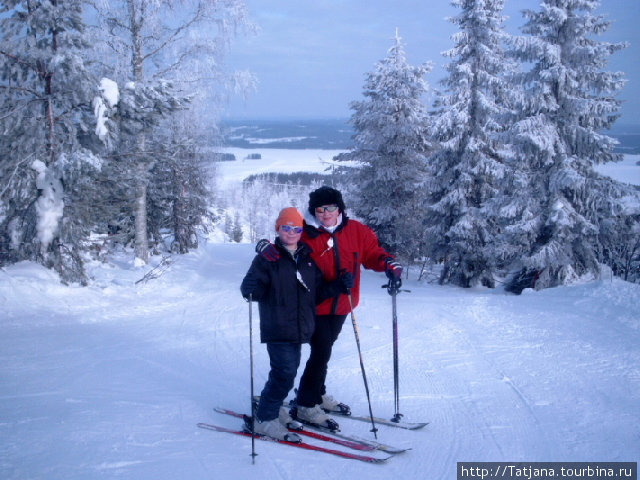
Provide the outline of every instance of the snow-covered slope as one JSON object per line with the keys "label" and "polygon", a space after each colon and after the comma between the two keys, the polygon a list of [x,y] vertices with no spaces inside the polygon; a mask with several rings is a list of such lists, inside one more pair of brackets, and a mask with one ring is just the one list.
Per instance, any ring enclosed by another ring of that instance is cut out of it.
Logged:
{"label": "snow-covered slope", "polygon": [[[24,262],[0,272],[0,301],[3,305],[0,327],[0,477],[4,479],[80,479],[97,478],[156,479],[260,478],[355,479],[366,473],[368,478],[454,478],[457,461],[637,460],[640,438],[637,406],[640,402],[640,287],[614,279],[514,296],[491,290],[467,290],[406,282],[411,291],[398,297],[400,332],[400,407],[407,420],[432,422],[424,430],[409,432],[380,426],[380,440],[414,449],[381,465],[370,465],[258,441],[256,465],[251,465],[249,439],[197,429],[195,423],[205,421],[233,427],[239,422],[211,411],[216,404],[246,411],[249,397],[249,341],[248,306],[241,298],[237,287],[253,256],[251,244],[207,244],[196,252],[180,257],[161,278],[135,287],[140,271],[100,267],[98,284],[87,288],[62,287],[48,270]],[[390,298],[381,287],[385,276],[366,271],[362,304],[355,310],[375,414],[387,418],[393,414],[393,390]],[[367,408],[352,327],[348,321],[336,346],[328,382],[330,392],[364,414]],[[268,371],[268,359],[255,334],[256,386],[261,389]],[[368,425],[342,419],[342,430],[369,437]]]}
{"label": "snow-covered slope", "polygon": [[[424,430],[409,432],[380,426],[379,440],[411,449],[381,465],[372,465],[263,442],[255,443],[259,455],[252,466],[250,439],[197,429],[196,422],[209,422],[235,428],[239,421],[212,412],[216,405],[247,411],[250,391],[248,306],[239,295],[239,284],[253,256],[252,244],[208,243],[189,255],[178,256],[161,278],[135,284],[147,270],[133,267],[128,257],[111,258],[109,263],[89,265],[94,281],[91,287],[63,287],[52,273],[28,261],[0,270],[0,476],[6,480],[119,478],[140,480],[273,478],[290,479],[455,479],[456,461],[637,461],[640,448],[640,286],[608,278],[576,285],[513,296],[496,289],[461,289],[407,281],[410,292],[398,296],[400,340],[400,410],[408,421],[430,421]],[[394,413],[390,298],[381,287],[385,275],[365,271],[361,305],[355,310],[375,415],[388,418]],[[329,392],[364,415],[367,407],[352,326],[348,320],[336,345],[328,379]],[[268,372],[268,357],[254,329],[255,387],[260,390]],[[341,419],[343,431],[373,438],[367,424]]]}

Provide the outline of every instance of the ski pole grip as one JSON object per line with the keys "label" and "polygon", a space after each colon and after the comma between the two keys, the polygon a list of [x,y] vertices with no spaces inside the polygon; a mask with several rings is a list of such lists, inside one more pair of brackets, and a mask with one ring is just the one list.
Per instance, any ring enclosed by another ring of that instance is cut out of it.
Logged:
{"label": "ski pole grip", "polygon": [[383,288],[387,289],[387,290],[390,295],[396,294],[402,292],[411,293],[411,290],[398,288],[391,284],[391,281],[388,283],[380,286]]}

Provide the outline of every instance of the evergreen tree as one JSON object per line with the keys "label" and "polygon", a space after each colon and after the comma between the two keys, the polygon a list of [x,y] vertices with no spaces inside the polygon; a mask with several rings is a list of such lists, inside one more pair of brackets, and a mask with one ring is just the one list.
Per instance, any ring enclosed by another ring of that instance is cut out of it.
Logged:
{"label": "evergreen tree", "polygon": [[[227,50],[230,36],[234,34],[237,28],[250,24],[246,17],[246,6],[239,0],[221,0],[212,2],[203,0],[187,0],[179,2],[150,0],[107,0],[95,2],[103,31],[108,36],[103,41],[110,58],[115,58],[119,63],[119,82],[134,81],[137,88],[155,87],[170,79],[175,87],[186,94],[195,91],[206,92],[208,101],[231,85],[243,87],[251,84],[252,78],[242,74],[233,76],[225,75],[221,68],[223,57]],[[150,148],[161,143],[153,137],[153,130],[139,131],[127,153],[131,170],[128,175],[135,180],[135,198],[131,213],[135,220],[135,255],[138,262],[147,263],[149,254],[149,230],[158,226],[148,224],[148,193],[155,161],[163,156]],[[215,117],[207,116],[210,121]]]}
{"label": "evergreen tree", "polygon": [[595,164],[618,160],[621,156],[614,153],[615,140],[601,133],[612,125],[618,116],[619,102],[614,96],[623,86],[622,72],[604,72],[609,56],[625,45],[595,41],[592,37],[605,31],[610,24],[602,16],[593,14],[599,2],[591,0],[544,0],[538,12],[528,10],[523,13],[528,20],[522,31],[530,35],[514,39],[514,51],[519,59],[532,64],[531,69],[521,75],[520,80],[526,90],[518,105],[523,116],[514,126],[511,140],[514,145],[515,165],[520,174],[516,187],[521,194],[511,205],[514,221],[507,231],[514,252],[520,252],[512,268],[518,272],[508,288],[518,292],[522,287],[521,280],[535,279],[537,288],[562,284],[586,273],[599,274],[598,237],[603,213],[616,211],[615,206],[602,204],[615,202],[615,197],[608,196],[603,189],[607,182],[602,182],[593,169]]}
{"label": "evergreen tree", "polygon": [[[138,223],[144,221],[145,232],[149,231],[156,244],[161,242],[160,230],[169,224],[165,219],[170,216],[163,208],[168,201],[173,209],[173,196],[170,201],[163,197],[178,190],[166,185],[177,180],[170,175],[176,171],[176,158],[181,158],[182,151],[171,151],[173,139],[159,133],[163,122],[178,111],[185,109],[190,100],[176,92],[171,83],[163,81],[140,84],[128,81],[122,90],[110,79],[102,79],[99,89],[101,93],[94,100],[97,123],[96,132],[107,147],[111,161],[107,170],[111,176],[109,183],[116,181],[117,187],[110,192],[110,202],[113,206],[109,220],[128,233],[129,238],[135,238],[140,227]],[[158,185],[151,185],[156,197],[155,213],[150,205],[148,178],[155,176]],[[124,212],[124,222],[117,222],[117,210]],[[140,172],[144,180],[131,176],[132,172]],[[143,138],[146,150],[141,152],[140,138]],[[132,215],[131,205],[135,205],[138,215]],[[140,191],[141,182],[145,184],[142,198]]]}
{"label": "evergreen tree", "polygon": [[233,224],[230,236],[233,242],[240,243],[243,237],[243,233],[242,226],[240,222],[240,217],[237,212],[234,217]]}
{"label": "evergreen tree", "polygon": [[385,247],[399,255],[401,259],[409,262],[419,255],[424,232],[421,223],[423,204],[421,185],[425,176],[426,159],[430,146],[427,139],[428,117],[422,98],[429,89],[424,77],[431,69],[431,65],[412,66],[408,64],[402,40],[396,31],[395,44],[390,48],[386,57],[376,64],[375,69],[367,74],[363,92],[364,100],[351,102],[352,112],[351,122],[355,129],[354,146],[349,152],[339,155],[336,160],[354,162],[358,166],[348,172],[355,188],[352,194],[354,198],[353,206],[357,215],[376,231],[381,242]]}
{"label": "evergreen tree", "polygon": [[99,166],[99,161],[81,147],[79,138],[87,134],[93,83],[83,59],[89,48],[82,18],[82,6],[80,0],[6,0],[0,8],[0,130],[3,134],[0,138],[0,178],[4,179],[0,192],[0,263],[27,259],[36,260],[59,271],[63,281],[86,281],[79,248],[90,227],[91,207],[86,198],[92,188],[90,178]]}
{"label": "evergreen tree", "polygon": [[505,36],[502,26],[503,0],[455,0],[451,3],[461,9],[461,13],[449,20],[461,29],[454,37],[455,47],[444,54],[453,59],[446,67],[448,75],[442,82],[445,91],[436,102],[434,132],[440,148],[430,160],[429,205],[427,211],[429,257],[444,263],[440,282],[469,287],[480,283],[493,288],[497,264],[494,240],[500,228],[499,199],[501,195],[501,182],[507,173],[500,139],[512,94],[504,76],[513,69],[502,47]]}
{"label": "evergreen tree", "polygon": [[149,187],[150,213],[149,223],[152,236],[159,240],[161,231],[170,232],[172,239],[171,250],[177,253],[185,253],[198,246],[197,228],[205,223],[204,218],[212,219],[208,209],[211,196],[207,183],[208,175],[202,175],[206,170],[203,159],[198,155],[195,143],[184,127],[176,124],[169,130],[167,137],[154,149],[161,152],[161,161],[156,162],[150,174],[153,179]]}
{"label": "evergreen tree", "polygon": [[593,200],[594,210],[591,217],[598,227],[596,254],[599,262],[608,265],[611,269],[613,274],[627,281],[640,282],[640,187],[619,182],[605,176],[596,176],[592,181],[591,188],[600,193]]}

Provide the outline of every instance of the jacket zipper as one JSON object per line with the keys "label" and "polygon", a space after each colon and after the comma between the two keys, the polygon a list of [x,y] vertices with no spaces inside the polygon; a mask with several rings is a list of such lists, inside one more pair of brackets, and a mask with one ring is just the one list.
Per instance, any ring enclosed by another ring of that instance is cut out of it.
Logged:
{"label": "jacket zipper", "polygon": [[[333,240],[333,247],[335,260],[336,274],[336,280],[339,276],[340,272],[341,262],[339,250],[339,245],[337,239],[334,234],[330,234],[330,236]],[[336,315],[339,304],[340,292],[334,297],[331,312],[332,315]]]}
{"label": "jacket zipper", "polygon": [[[300,306],[301,305],[300,294],[301,289],[298,280],[297,276],[299,271],[298,266],[298,261],[299,255],[295,256],[292,256],[292,258],[294,265],[296,280],[296,290],[297,296],[296,315],[297,323],[298,339],[298,343],[302,343],[301,321],[301,317]],[[300,278],[302,278],[302,275],[300,271]]]}

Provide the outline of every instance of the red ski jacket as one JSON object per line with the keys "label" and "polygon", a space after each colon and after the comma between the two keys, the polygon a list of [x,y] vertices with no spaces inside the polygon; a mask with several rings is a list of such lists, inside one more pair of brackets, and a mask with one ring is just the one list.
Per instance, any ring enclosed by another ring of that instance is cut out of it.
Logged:
{"label": "red ski jacket", "polygon": [[[343,213],[341,224],[331,233],[323,228],[312,225],[305,220],[302,240],[312,248],[311,256],[322,272],[326,281],[336,280],[339,271],[350,271],[354,278],[354,285],[351,291],[354,309],[359,304],[360,279],[360,265],[368,269],[381,272],[385,270],[385,259],[390,256],[380,245],[377,237],[372,229],[357,221],[350,219]],[[317,315],[337,314],[344,315],[350,313],[349,300],[347,294],[340,294],[321,303],[317,306]]]}

